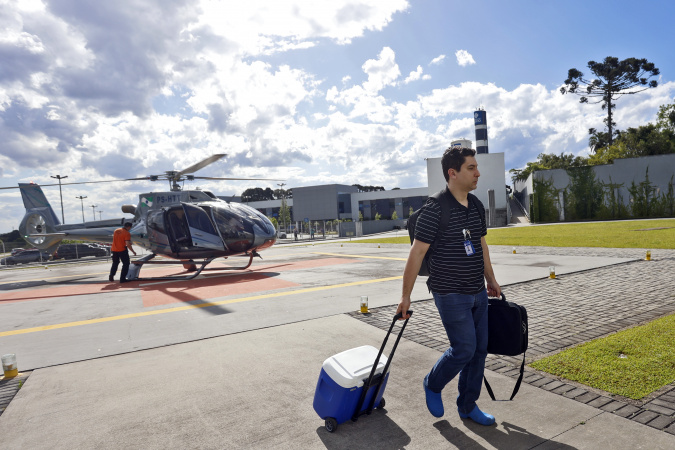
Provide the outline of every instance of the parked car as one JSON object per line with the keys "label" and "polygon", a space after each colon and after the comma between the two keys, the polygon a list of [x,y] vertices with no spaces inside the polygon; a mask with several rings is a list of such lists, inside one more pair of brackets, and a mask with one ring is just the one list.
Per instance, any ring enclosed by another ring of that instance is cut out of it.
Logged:
{"label": "parked car", "polygon": [[11,256],[15,256],[17,254],[22,252],[26,250],[27,249],[21,248],[15,248],[11,250]]}
{"label": "parked car", "polygon": [[105,249],[91,244],[84,244],[63,244],[59,246],[53,256],[54,259],[74,259],[91,256],[95,256],[98,257],[107,255],[108,253]]}
{"label": "parked car", "polygon": [[49,253],[42,251],[38,249],[28,249],[16,254],[16,255],[7,257],[0,260],[0,265],[12,265],[29,263],[33,262],[48,261],[51,257]]}

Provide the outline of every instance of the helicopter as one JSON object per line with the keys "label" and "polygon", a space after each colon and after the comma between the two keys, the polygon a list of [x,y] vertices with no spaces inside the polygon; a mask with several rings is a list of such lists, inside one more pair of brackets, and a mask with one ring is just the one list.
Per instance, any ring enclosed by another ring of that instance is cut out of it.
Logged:
{"label": "helicopter", "polygon": [[[276,241],[276,229],[267,217],[252,207],[219,199],[211,191],[199,189],[185,191],[180,183],[197,179],[218,180],[253,180],[240,178],[195,177],[193,173],[222,158],[226,154],[215,154],[181,171],[168,171],[163,174],[120,180],[105,180],[103,182],[148,180],[152,181],[169,180],[170,191],[144,193],[139,195],[138,205],[122,205],[122,212],[134,216],[132,220],[123,218],[110,221],[62,225],[39,185],[34,183],[18,183],[26,211],[18,230],[25,239],[36,247],[52,253],[63,239],[78,239],[111,244],[114,230],[127,222],[133,223],[130,231],[132,244],[150,250],[150,254],[132,261],[126,280],[183,280],[195,278],[216,258],[235,256],[249,257],[248,264],[238,267],[218,268],[218,270],[243,270],[250,266],[255,256],[260,257],[259,252],[274,245]],[[187,276],[175,276],[152,278],[139,278],[140,271],[144,264],[181,264],[189,272],[195,272]],[[75,182],[62,184],[83,184],[100,182]],[[159,255],[170,259],[153,260]]]}

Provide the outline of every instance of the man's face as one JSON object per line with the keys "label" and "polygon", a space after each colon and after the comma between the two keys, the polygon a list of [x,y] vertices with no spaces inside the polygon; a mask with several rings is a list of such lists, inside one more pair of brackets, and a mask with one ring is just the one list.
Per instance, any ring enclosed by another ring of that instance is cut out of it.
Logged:
{"label": "man's face", "polygon": [[458,172],[453,169],[450,169],[450,174],[451,182],[463,190],[468,192],[477,188],[477,183],[480,176],[476,160],[474,156],[467,156],[464,163],[461,167],[461,170]]}

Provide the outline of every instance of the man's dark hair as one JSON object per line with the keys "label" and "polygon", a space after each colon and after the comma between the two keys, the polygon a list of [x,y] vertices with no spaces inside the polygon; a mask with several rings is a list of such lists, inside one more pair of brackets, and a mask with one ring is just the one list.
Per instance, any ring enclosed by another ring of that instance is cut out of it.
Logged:
{"label": "man's dark hair", "polygon": [[449,181],[449,176],[448,172],[451,168],[458,172],[460,171],[461,167],[464,163],[467,156],[475,156],[476,152],[474,149],[459,147],[449,147],[444,153],[441,161],[443,173],[446,181]]}
{"label": "man's dark hair", "polygon": [[132,223],[130,222],[125,222],[124,225],[124,227],[132,227]]}

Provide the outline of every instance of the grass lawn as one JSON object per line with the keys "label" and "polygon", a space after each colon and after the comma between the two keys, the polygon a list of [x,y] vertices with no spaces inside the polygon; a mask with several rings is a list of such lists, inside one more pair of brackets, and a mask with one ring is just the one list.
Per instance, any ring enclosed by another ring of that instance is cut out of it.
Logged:
{"label": "grass lawn", "polygon": [[[675,219],[655,219],[653,220],[597,222],[591,223],[557,224],[489,229],[486,238],[488,245],[533,246],[568,247],[642,248],[647,249],[675,249]],[[403,229],[404,235],[392,238],[351,241],[352,244],[365,243],[385,243],[410,244],[408,236]]]}
{"label": "grass lawn", "polygon": [[641,326],[622,331],[604,338],[586,343],[532,363],[531,367],[592,387],[633,399],[640,399],[654,391],[675,381],[675,313]]}

